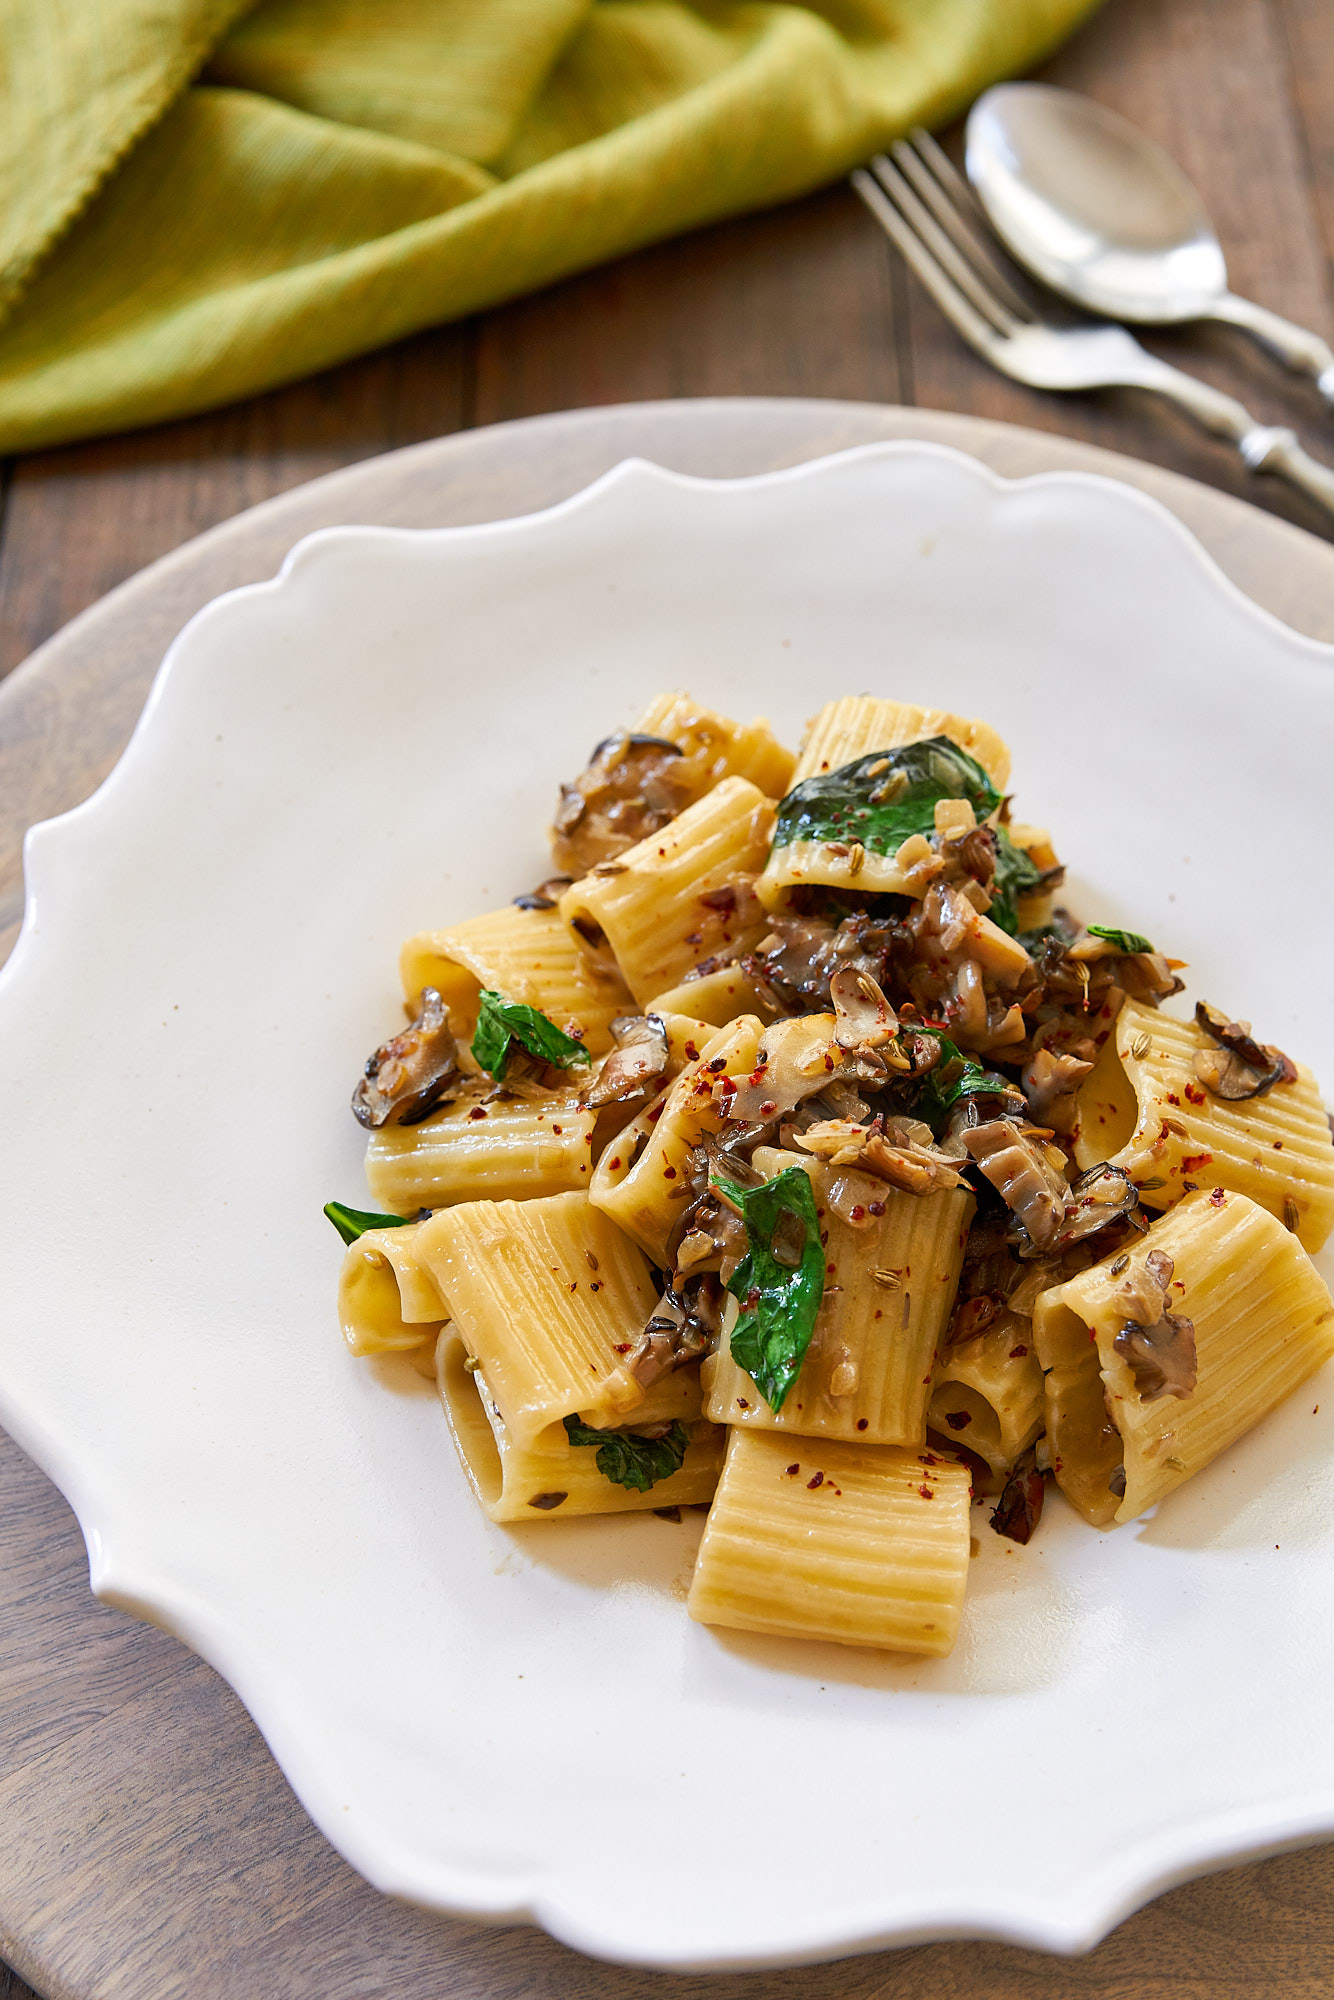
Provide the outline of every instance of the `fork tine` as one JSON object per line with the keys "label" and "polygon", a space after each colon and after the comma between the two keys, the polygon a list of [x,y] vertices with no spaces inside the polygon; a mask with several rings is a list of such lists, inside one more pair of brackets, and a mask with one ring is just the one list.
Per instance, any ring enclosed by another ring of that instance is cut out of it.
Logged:
{"label": "fork tine", "polygon": [[870,171],[916,235],[977,312],[1001,335],[1013,333],[1017,318],[993,293],[940,226],[894,163],[885,155],[875,155],[869,163]]}
{"label": "fork tine", "polygon": [[1031,320],[1036,316],[1032,305],[1015,286],[996,249],[989,224],[976,197],[931,135],[921,128],[914,128],[907,141],[899,140],[891,148],[892,156],[961,253],[968,259],[980,278],[990,285],[999,299],[1020,319]]}
{"label": "fork tine", "polygon": [[865,169],[856,169],[851,176],[851,183],[943,312],[967,342],[989,360],[1003,339],[947,274],[883,190],[876,178]]}

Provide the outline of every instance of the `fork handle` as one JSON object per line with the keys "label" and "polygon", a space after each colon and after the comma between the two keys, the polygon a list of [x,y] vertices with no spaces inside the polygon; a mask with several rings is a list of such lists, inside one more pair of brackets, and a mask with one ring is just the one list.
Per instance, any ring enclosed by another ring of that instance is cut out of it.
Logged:
{"label": "fork handle", "polygon": [[1212,307],[1206,316],[1243,329],[1293,371],[1313,378],[1320,393],[1334,407],[1334,349],[1319,335],[1250,300],[1226,291]]}
{"label": "fork handle", "polygon": [[1213,434],[1226,438],[1235,445],[1248,469],[1281,477],[1323,508],[1334,521],[1334,470],[1307,453],[1291,428],[1262,425],[1235,398],[1153,356],[1150,366],[1136,371],[1135,382],[1169,398]]}

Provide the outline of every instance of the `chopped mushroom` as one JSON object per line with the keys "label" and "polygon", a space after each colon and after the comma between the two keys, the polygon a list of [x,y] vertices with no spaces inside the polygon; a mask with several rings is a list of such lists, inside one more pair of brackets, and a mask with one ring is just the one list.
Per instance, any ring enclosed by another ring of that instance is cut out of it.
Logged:
{"label": "chopped mushroom", "polygon": [[1274,1046],[1259,1044],[1252,1036],[1249,1022],[1233,1022],[1203,1001],[1195,1007],[1195,1020],[1219,1047],[1196,1054],[1193,1066],[1197,1078],[1215,1095],[1227,1101],[1240,1101],[1264,1094],[1277,1083],[1295,1081],[1297,1072],[1289,1057]]}
{"label": "chopped mushroom", "polygon": [[1043,1475],[1038,1469],[1034,1450],[1030,1449],[1017,1461],[1001,1494],[998,1504],[991,1516],[991,1526],[997,1533],[1022,1545],[1029,1541],[1040,1520],[1045,1496],[1045,1483]]}
{"label": "chopped mushroom", "polygon": [[1147,1403],[1168,1396],[1187,1398],[1197,1386],[1197,1353],[1193,1322],[1188,1317],[1167,1312],[1166,1305],[1175,1262],[1162,1251],[1152,1250],[1132,1271],[1113,1296],[1126,1312],[1126,1318],[1114,1339],[1114,1349],[1128,1363],[1140,1401]]}
{"label": "chopped mushroom", "polygon": [[1128,1214],[1138,1206],[1138,1192],[1126,1171],[1106,1161],[1089,1169],[1075,1180],[1068,1192],[1065,1217],[1055,1237],[1053,1248],[1063,1250],[1081,1241]]}
{"label": "chopped mushroom", "polygon": [[572,783],[563,786],[552,830],[553,857],[558,868],[576,877],[615,857],[664,826],[691,802],[694,787],[673,768],[683,757],[682,748],[671,740],[621,731],[596,746],[586,770]]}
{"label": "chopped mushroom", "polygon": [[965,1131],[962,1135],[969,1153],[987,1180],[994,1186],[1021,1223],[1033,1250],[1040,1254],[1052,1248],[1065,1217],[1069,1187],[1061,1174],[1056,1170],[1036,1136],[1010,1119],[998,1119]]}
{"label": "chopped mushroom", "polygon": [[796,1145],[834,1167],[856,1167],[904,1191],[922,1195],[964,1185],[956,1165],[933,1143],[929,1127],[911,1118],[875,1119],[868,1128],[839,1118],[822,1122],[794,1135]]}
{"label": "chopped mushroom", "polygon": [[1197,1353],[1193,1322],[1186,1316],[1164,1312],[1157,1324],[1148,1327],[1126,1320],[1114,1338],[1114,1349],[1128,1362],[1141,1403],[1149,1403],[1166,1396],[1184,1399],[1192,1394],[1197,1384]]}
{"label": "chopped mushroom", "polygon": [[627,1372],[646,1389],[666,1374],[701,1357],[710,1345],[709,1336],[668,1299],[664,1300],[649,1321],[625,1362]]}
{"label": "chopped mushroom", "polygon": [[377,1049],[367,1062],[352,1097],[353,1114],[364,1127],[376,1129],[390,1122],[410,1126],[427,1117],[459,1075],[458,1049],[448,1023],[448,1014],[439,992],[428,985],[421,992],[421,1012],[408,1028]]}
{"label": "chopped mushroom", "polygon": [[836,1018],[834,1037],[840,1048],[850,1051],[878,1050],[894,1040],[898,1031],[897,1016],[877,982],[868,974],[843,965],[830,979],[830,995]]}
{"label": "chopped mushroom", "polygon": [[820,1092],[841,1063],[842,1052],[832,1038],[833,1020],[826,1014],[813,1014],[771,1025],[757,1054],[755,1068],[727,1098],[729,1120],[766,1124],[793,1111],[804,1100]]}
{"label": "chopped mushroom", "polygon": [[1093,1064],[1063,1053],[1053,1053],[1048,1047],[1039,1047],[1023,1068],[1022,1083],[1030,1113],[1035,1123],[1062,1133],[1070,1133],[1076,1120],[1076,1088],[1091,1072]]}
{"label": "chopped mushroom", "polygon": [[666,1028],[659,1016],[617,1016],[610,1025],[616,1047],[604,1062],[596,1079],[581,1093],[580,1102],[587,1108],[600,1108],[609,1104],[625,1102],[646,1094],[651,1084],[667,1071],[670,1053]]}

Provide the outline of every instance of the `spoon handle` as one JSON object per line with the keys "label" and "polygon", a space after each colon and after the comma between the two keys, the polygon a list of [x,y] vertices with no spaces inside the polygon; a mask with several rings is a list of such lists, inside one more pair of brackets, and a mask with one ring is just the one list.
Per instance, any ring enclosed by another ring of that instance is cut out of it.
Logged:
{"label": "spoon handle", "polygon": [[1227,292],[1211,307],[1208,316],[1244,330],[1292,370],[1312,377],[1323,396],[1334,407],[1334,348],[1317,334],[1246,298]]}
{"label": "spoon handle", "polygon": [[1334,520],[1334,469],[1308,454],[1291,428],[1261,425],[1236,398],[1140,349],[1142,359],[1126,379],[1169,398],[1195,418],[1207,430],[1234,443],[1249,470],[1283,478],[1317,504]]}

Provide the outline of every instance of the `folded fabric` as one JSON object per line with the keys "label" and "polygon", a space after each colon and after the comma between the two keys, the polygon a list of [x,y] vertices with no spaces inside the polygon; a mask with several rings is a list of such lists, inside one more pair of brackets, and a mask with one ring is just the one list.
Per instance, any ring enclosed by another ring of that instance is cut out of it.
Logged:
{"label": "folded fabric", "polygon": [[7,64],[0,148],[0,451],[27,449],[197,411],[273,386],[689,228],[797,196],[835,177],[916,122],[940,124],[992,80],[1031,65],[1090,11],[1096,0],[830,0],[807,6],[714,0],[265,0],[0,0]]}

